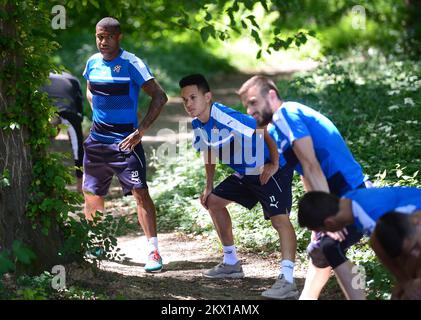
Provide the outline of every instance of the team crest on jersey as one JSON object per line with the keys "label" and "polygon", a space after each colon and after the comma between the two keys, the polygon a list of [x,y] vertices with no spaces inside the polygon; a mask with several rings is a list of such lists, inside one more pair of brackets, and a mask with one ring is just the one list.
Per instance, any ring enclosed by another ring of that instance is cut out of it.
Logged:
{"label": "team crest on jersey", "polygon": [[121,69],[121,65],[116,65],[113,69],[114,72],[119,73]]}

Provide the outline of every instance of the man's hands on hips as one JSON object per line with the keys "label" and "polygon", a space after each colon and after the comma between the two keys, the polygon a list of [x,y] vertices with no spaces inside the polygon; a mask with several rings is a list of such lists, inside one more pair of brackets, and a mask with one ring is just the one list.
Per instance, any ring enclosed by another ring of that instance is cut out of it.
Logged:
{"label": "man's hands on hips", "polygon": [[138,129],[132,133],[119,143],[119,146],[120,150],[125,151],[132,151],[135,147],[136,145],[140,143],[143,137],[145,131]]}

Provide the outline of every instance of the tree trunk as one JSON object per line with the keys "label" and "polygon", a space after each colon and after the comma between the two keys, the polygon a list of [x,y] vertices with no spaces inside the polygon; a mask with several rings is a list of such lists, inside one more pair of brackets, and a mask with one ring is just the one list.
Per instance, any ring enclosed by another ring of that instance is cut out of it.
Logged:
{"label": "tree trunk", "polygon": [[421,39],[421,23],[419,17],[421,10],[421,2],[418,0],[406,0],[407,15],[404,23],[406,30],[406,46],[405,48],[408,54],[418,60],[421,53],[421,45],[420,47]]}
{"label": "tree trunk", "polygon": [[[15,127],[12,131],[0,128],[0,177],[8,171],[10,183],[6,186],[0,186],[0,250],[11,249],[14,240],[20,240],[34,252],[37,257],[34,263],[28,268],[17,269],[32,274],[36,274],[46,270],[51,271],[52,266],[60,263],[60,259],[57,253],[62,244],[62,239],[58,225],[53,222],[48,236],[43,235],[39,228],[33,229],[31,221],[26,217],[26,207],[30,196],[29,191],[32,174],[32,164],[30,147],[26,142],[28,138],[28,128],[21,125],[20,128]],[[4,50],[0,62],[0,115],[6,115],[15,104],[14,93],[10,95],[10,88],[16,87],[19,80],[17,72],[10,74],[5,77],[6,69],[9,65],[23,66],[24,57],[17,56],[16,51],[12,49]],[[19,40],[16,31],[16,26],[8,21],[0,20],[0,38]],[[2,4],[0,11],[10,12],[13,8],[6,4],[6,9]]]}

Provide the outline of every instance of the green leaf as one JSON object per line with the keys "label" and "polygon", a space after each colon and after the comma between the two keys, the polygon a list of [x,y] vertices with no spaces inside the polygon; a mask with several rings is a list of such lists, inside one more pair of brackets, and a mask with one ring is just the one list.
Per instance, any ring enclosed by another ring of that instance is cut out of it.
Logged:
{"label": "green leaf", "polygon": [[314,37],[316,36],[316,32],[314,30],[310,30],[308,33],[309,36]]}
{"label": "green leaf", "polygon": [[210,21],[212,18],[212,16],[207,10],[205,18],[206,21]]}
{"label": "green leaf", "polygon": [[230,25],[233,30],[235,30],[236,22],[233,12],[232,7],[231,9],[227,9],[227,13],[230,19]]}
{"label": "green leaf", "polygon": [[0,252],[0,277],[4,274],[10,271],[14,271],[15,270],[15,266],[11,259],[10,258],[10,254],[5,250],[4,250]]}
{"label": "green leaf", "polygon": [[251,32],[251,34],[254,39],[257,45],[258,44],[260,47],[262,44],[262,43],[259,35],[257,31],[253,29]]}
{"label": "green leaf", "polygon": [[177,20],[178,25],[179,24],[183,27],[188,27],[189,25],[189,23],[187,19],[183,17]]}
{"label": "green leaf", "polygon": [[232,8],[231,6],[232,11],[233,11],[237,12],[239,9],[238,1],[234,1]]}
{"label": "green leaf", "polygon": [[16,240],[13,242],[12,249],[13,253],[16,257],[17,261],[29,265],[32,261],[32,260],[36,259],[36,256],[32,250],[21,242],[22,241]]}
{"label": "green leaf", "polygon": [[250,16],[245,17],[250,20],[253,26],[254,26],[258,29],[260,29],[260,27],[255,20],[255,16],[253,15],[248,15]]}
{"label": "green leaf", "polygon": [[307,42],[307,38],[305,34],[301,32],[297,34],[296,37],[297,38],[299,39],[300,44],[305,44]]}
{"label": "green leaf", "polygon": [[251,9],[252,11],[255,3],[255,1],[254,0],[243,0],[243,3],[246,8],[251,11]]}
{"label": "green leaf", "polygon": [[204,27],[200,30],[200,34],[203,42],[206,42],[211,35],[214,39],[215,37],[215,30],[213,26],[209,25],[205,27]]}
{"label": "green leaf", "polygon": [[291,44],[293,40],[293,39],[292,37],[288,37],[285,41],[284,48],[287,49]]}
{"label": "green leaf", "polygon": [[100,7],[98,1],[94,0],[89,0],[89,1],[95,8],[99,9]]}
{"label": "green leaf", "polygon": [[265,0],[260,0],[261,5],[262,5],[266,12],[270,11],[269,10],[267,3],[267,1]]}

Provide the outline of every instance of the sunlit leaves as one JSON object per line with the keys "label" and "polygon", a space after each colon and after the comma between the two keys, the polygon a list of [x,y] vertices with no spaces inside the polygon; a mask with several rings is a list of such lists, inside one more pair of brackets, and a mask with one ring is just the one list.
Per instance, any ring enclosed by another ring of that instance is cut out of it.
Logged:
{"label": "sunlit leaves", "polygon": [[[224,41],[234,35],[242,35],[252,38],[262,51],[267,51],[285,49],[294,42],[297,47],[306,42],[305,34],[299,34],[291,41],[285,40],[281,43],[268,44],[266,38],[271,35],[278,36],[282,30],[276,25],[262,27],[262,17],[255,14],[262,10],[266,14],[270,13],[269,5],[274,12],[278,10],[273,1],[263,0],[259,1],[249,0],[205,0],[193,2],[187,0],[181,1],[158,0],[139,3],[133,0],[122,0],[116,1],[106,0],[101,2],[101,7],[106,9],[119,19],[126,19],[134,25],[136,20],[141,27],[143,37],[147,38],[151,35],[169,29],[179,28],[181,33],[187,30],[199,33],[203,42],[213,39]],[[85,15],[87,11],[98,10],[98,0],[86,0],[77,6],[74,0],[68,0],[67,3]],[[78,21],[78,25],[86,23],[87,20],[85,16],[84,20]],[[72,15],[73,19],[79,19],[76,15]],[[256,56],[261,56],[261,53]]]}

